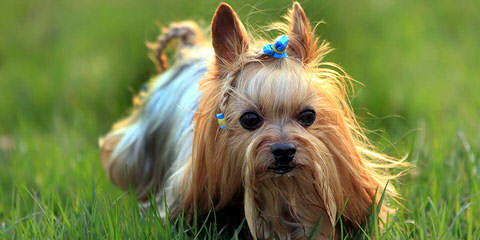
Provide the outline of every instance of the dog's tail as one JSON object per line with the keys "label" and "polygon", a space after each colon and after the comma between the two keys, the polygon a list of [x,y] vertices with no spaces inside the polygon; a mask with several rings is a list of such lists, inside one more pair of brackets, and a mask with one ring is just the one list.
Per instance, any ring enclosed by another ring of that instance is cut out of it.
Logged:
{"label": "dog's tail", "polygon": [[157,67],[159,74],[168,68],[168,63],[167,58],[165,54],[165,50],[168,45],[172,40],[176,39],[180,39],[179,45],[179,49],[177,53],[177,58],[182,58],[182,50],[186,48],[190,48],[195,46],[201,42],[205,40],[201,29],[195,22],[191,21],[181,21],[183,22],[172,23],[169,27],[162,30],[163,33],[159,36],[157,41],[153,43],[147,43],[147,45],[152,51],[150,57]]}

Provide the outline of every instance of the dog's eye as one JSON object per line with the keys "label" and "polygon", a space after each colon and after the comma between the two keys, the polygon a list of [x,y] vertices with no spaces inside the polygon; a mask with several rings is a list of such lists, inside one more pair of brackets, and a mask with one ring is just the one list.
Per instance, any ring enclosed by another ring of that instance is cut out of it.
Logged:
{"label": "dog's eye", "polygon": [[298,122],[302,125],[306,127],[307,127],[313,124],[316,118],[315,112],[312,110],[305,110],[301,112],[298,117]]}
{"label": "dog's eye", "polygon": [[248,130],[253,130],[257,129],[262,125],[263,121],[263,120],[257,113],[253,112],[245,112],[240,118],[240,123],[242,126],[244,128]]}

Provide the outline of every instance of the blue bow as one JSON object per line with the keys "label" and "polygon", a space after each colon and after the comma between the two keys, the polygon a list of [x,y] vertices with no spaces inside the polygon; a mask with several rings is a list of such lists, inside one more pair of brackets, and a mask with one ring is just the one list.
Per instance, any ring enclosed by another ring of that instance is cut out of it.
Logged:
{"label": "blue bow", "polygon": [[220,129],[225,130],[227,129],[227,124],[225,119],[224,118],[224,114],[222,113],[217,113],[216,115],[218,123],[220,127]]}
{"label": "blue bow", "polygon": [[288,57],[286,50],[289,40],[288,36],[287,35],[283,35],[278,38],[274,44],[265,44],[263,47],[263,54],[271,56],[275,58],[284,58]]}

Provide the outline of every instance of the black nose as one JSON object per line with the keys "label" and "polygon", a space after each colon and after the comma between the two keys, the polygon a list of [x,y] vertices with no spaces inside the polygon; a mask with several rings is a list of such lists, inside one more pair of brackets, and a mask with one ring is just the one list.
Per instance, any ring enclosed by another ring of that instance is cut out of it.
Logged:
{"label": "black nose", "polygon": [[271,146],[271,153],[273,154],[275,161],[279,164],[286,164],[290,163],[293,159],[296,152],[296,146],[292,143],[277,143]]}

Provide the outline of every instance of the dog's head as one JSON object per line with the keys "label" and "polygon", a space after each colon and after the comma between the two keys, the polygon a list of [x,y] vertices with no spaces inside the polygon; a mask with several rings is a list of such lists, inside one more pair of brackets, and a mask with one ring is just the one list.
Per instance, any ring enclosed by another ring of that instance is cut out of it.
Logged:
{"label": "dog's head", "polygon": [[[349,77],[335,64],[323,62],[323,56],[330,51],[327,43],[318,41],[302,8],[295,2],[286,17],[287,22],[274,25],[289,37],[286,58],[273,58],[262,54],[261,46],[267,42],[263,40],[251,40],[241,22],[230,6],[221,3],[215,14],[212,23],[212,42],[216,57],[209,76],[200,83],[202,94],[198,110],[194,117],[195,129],[192,161],[189,167],[192,171],[192,178],[185,183],[186,193],[185,204],[195,203],[197,207],[208,208],[212,199],[216,209],[225,206],[237,192],[243,192],[246,218],[252,232],[257,232],[259,226],[281,231],[293,231],[299,227],[309,228],[321,217],[331,226],[344,206],[343,219],[354,224],[365,222],[371,203],[376,203],[375,192],[384,189],[388,176],[373,169],[373,158],[379,162],[385,160],[385,156],[366,149],[365,140],[350,108],[345,93]],[[227,124],[227,130],[220,130],[215,117],[215,113],[223,113]],[[393,188],[387,186],[387,194],[394,194]]]}

